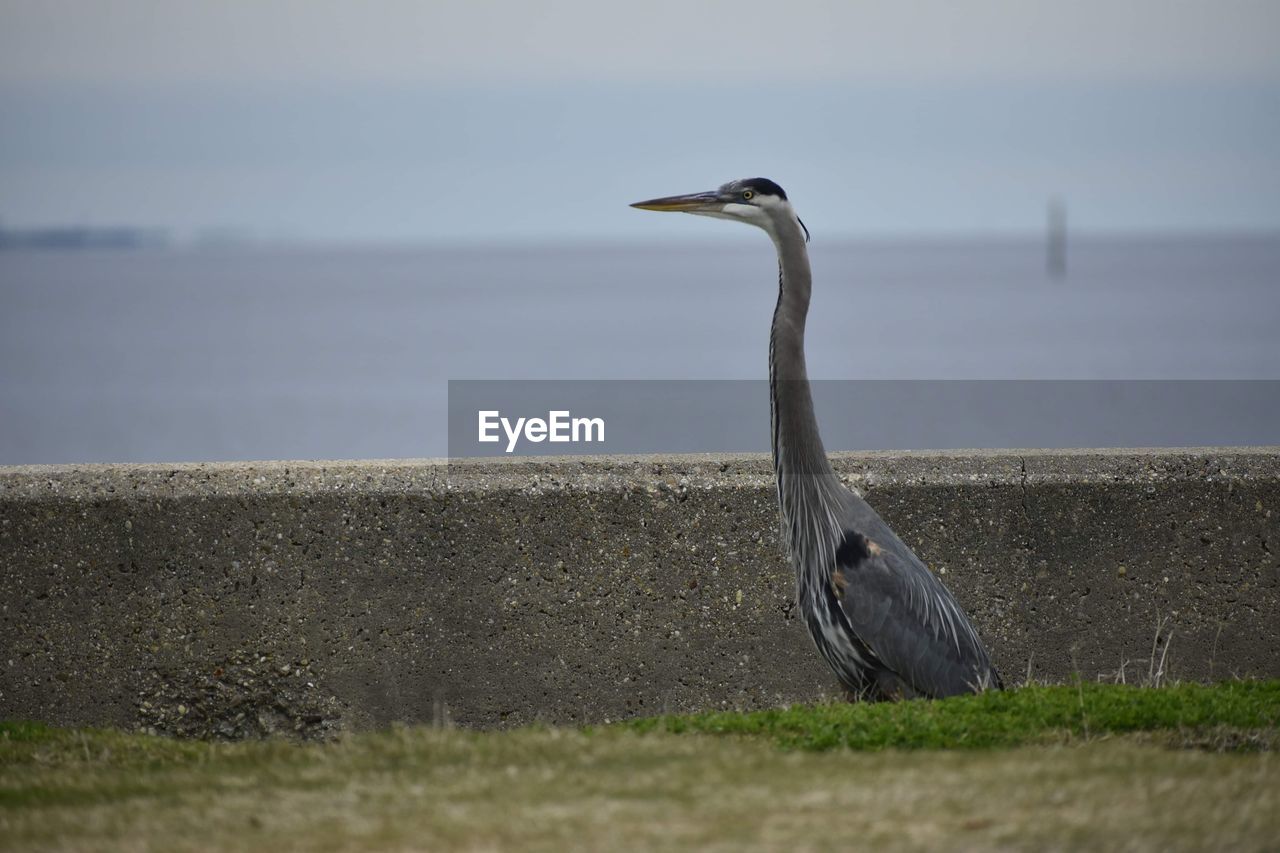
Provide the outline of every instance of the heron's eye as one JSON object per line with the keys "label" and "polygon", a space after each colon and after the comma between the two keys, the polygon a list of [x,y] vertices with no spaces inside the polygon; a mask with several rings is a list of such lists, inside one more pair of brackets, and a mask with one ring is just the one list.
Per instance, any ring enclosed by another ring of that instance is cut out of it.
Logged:
{"label": "heron's eye", "polygon": [[742,193],[742,198],[745,200],[750,200],[754,197],[755,193],[750,190],[744,190]]}

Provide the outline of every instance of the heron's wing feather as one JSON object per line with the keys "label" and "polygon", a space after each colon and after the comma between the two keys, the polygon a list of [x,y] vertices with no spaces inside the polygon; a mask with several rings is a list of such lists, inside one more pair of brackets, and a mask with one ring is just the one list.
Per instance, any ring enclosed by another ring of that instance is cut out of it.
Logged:
{"label": "heron's wing feather", "polygon": [[849,529],[837,552],[837,566],[842,582],[834,587],[843,611],[854,633],[873,651],[883,664],[920,694],[937,697],[969,692],[988,686],[998,686],[999,678],[967,615],[944,586],[882,522],[874,537]]}

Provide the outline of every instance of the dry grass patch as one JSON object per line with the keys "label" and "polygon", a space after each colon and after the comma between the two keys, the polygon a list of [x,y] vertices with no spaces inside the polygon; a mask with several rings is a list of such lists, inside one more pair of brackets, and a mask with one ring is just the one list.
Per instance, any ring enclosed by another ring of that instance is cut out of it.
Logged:
{"label": "dry grass patch", "polygon": [[[719,737],[671,732],[673,718],[649,724],[649,733],[616,726],[592,731],[535,729],[488,733],[416,728],[349,736],[333,743],[305,745],[279,741],[204,743],[108,732],[7,725],[0,736],[0,849],[47,850],[430,850],[835,850],[857,845],[887,849],[1273,849],[1280,832],[1280,763],[1273,752],[1214,752],[1166,747],[1193,733],[1215,747],[1241,737],[1253,712],[1270,713],[1268,699],[1250,711],[1233,696],[1238,719],[1214,726],[1154,726],[1140,735],[1077,735],[1052,726],[1041,728],[1036,745],[980,749],[900,749],[879,741],[868,751],[777,747],[784,739],[750,715],[739,715],[742,731]],[[899,737],[920,729],[935,738],[951,701],[856,709],[828,706],[807,710],[816,733],[847,741],[840,726],[865,727],[864,713],[897,715]],[[791,709],[780,732],[794,739],[807,709]],[[954,703],[958,717],[970,717],[981,697]],[[1255,729],[1274,741],[1275,723]],[[711,730],[733,729],[721,714]]]}

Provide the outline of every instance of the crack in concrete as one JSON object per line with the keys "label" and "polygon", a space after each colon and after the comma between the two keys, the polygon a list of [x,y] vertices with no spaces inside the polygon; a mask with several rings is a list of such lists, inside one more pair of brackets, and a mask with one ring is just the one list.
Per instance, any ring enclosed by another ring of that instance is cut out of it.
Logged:
{"label": "crack in concrete", "polygon": [[1037,552],[1037,538],[1034,531],[1035,527],[1030,511],[1028,497],[1028,489],[1029,481],[1027,469],[1027,460],[1025,456],[1019,455],[1020,471],[1019,488],[1020,496],[1020,504],[1023,520],[1025,524],[1025,534],[1023,538],[1023,549],[1029,554]]}
{"label": "crack in concrete", "polygon": [[1027,499],[1027,488],[1028,484],[1027,463],[1025,456],[1019,456],[1020,470],[1020,488],[1021,506],[1024,518],[1030,522],[1030,517]]}

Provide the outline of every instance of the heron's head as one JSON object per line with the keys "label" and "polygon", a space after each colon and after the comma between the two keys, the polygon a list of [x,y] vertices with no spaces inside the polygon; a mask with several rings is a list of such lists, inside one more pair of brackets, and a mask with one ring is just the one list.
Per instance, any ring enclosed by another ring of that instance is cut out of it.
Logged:
{"label": "heron's head", "polygon": [[808,231],[793,210],[785,192],[777,183],[765,178],[747,178],[729,182],[712,191],[664,197],[633,203],[632,207],[646,210],[682,212],[745,222],[760,227],[770,233],[776,240],[782,229],[789,223],[797,223],[808,241]]}

